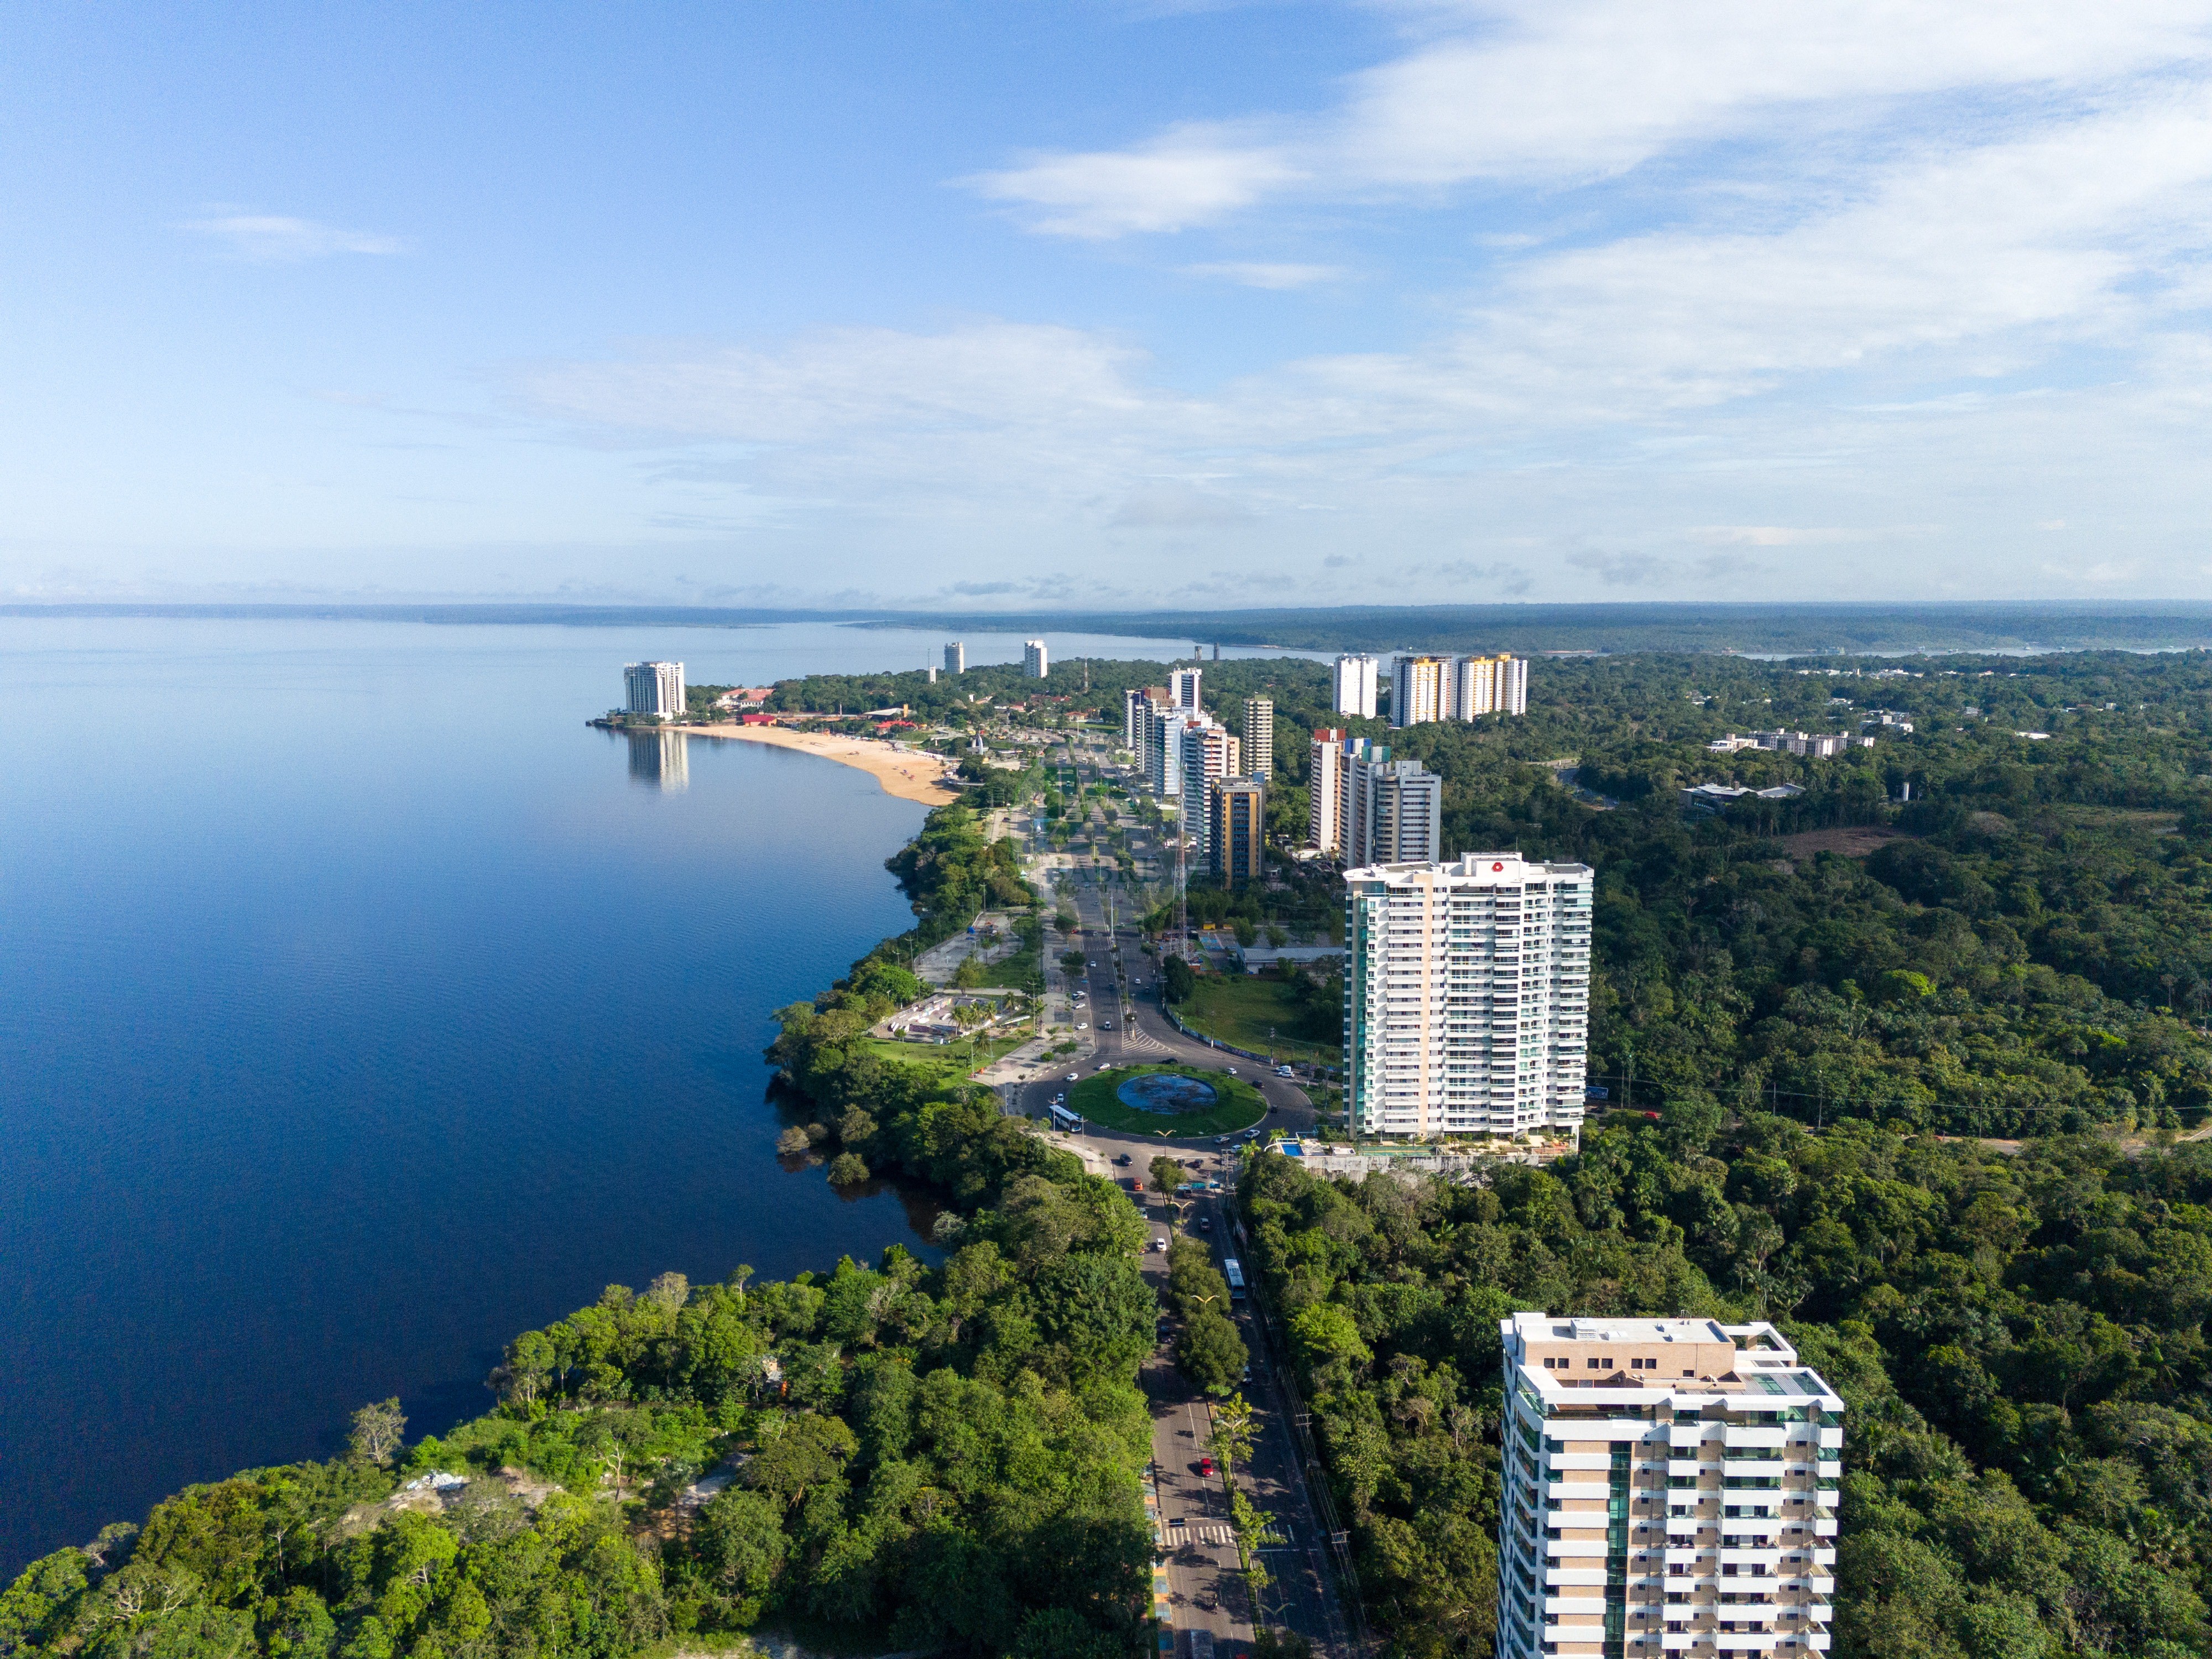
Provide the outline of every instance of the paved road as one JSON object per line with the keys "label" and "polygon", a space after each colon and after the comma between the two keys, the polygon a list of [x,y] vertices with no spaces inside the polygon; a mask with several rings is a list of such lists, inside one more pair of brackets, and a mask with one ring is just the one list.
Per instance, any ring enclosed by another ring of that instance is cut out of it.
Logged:
{"label": "paved road", "polygon": [[[1157,963],[1140,953],[1126,890],[1115,872],[1084,871],[1060,884],[1083,926],[1073,944],[1085,951],[1083,1054],[1017,1091],[1018,1109],[1038,1118],[1073,1076],[1120,1064],[1173,1061],[1197,1070],[1235,1071],[1261,1089],[1272,1108],[1267,1127],[1310,1128],[1316,1114],[1303,1089],[1259,1065],[1183,1036],[1166,1022],[1157,1002]],[[1170,1545],[1164,1564],[1178,1656],[1188,1652],[1186,1632],[1197,1627],[1213,1632],[1223,1659],[1247,1651],[1255,1614],[1241,1574],[1221,1481],[1196,1473],[1212,1426],[1206,1401],[1180,1376],[1166,1340],[1144,1366],[1140,1379],[1153,1408],[1156,1482]],[[1327,1541],[1315,1519],[1284,1406],[1249,1304],[1232,1309],[1253,1358],[1252,1378],[1243,1392],[1254,1410],[1254,1455],[1236,1474],[1249,1499],[1269,1517],[1279,1539],[1263,1547],[1261,1557],[1273,1581],[1261,1592],[1258,1614],[1264,1624],[1306,1635],[1320,1653],[1344,1659],[1353,1652],[1323,1566]],[[1165,1150],[1199,1175],[1233,1182],[1236,1154],[1208,1139],[1180,1142],[1094,1129],[1085,1139],[1124,1178],[1146,1179],[1151,1158]],[[1182,1231],[1210,1242],[1218,1260],[1236,1251],[1225,1194],[1202,1194],[1178,1207],[1147,1192],[1139,1198],[1157,1237]],[[1167,1256],[1148,1250],[1143,1261],[1147,1276],[1164,1289]],[[1108,900],[1115,900],[1116,929],[1108,927]]]}

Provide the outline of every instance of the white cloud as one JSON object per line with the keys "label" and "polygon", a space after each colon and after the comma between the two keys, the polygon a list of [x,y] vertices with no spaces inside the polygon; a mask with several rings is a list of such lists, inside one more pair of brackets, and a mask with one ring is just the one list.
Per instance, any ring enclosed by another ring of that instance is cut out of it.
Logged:
{"label": "white cloud", "polygon": [[1348,274],[1343,267],[1328,264],[1285,263],[1223,262],[1184,266],[1185,274],[1229,281],[1243,286],[1272,290],[1294,290],[1340,280]]}
{"label": "white cloud", "polygon": [[[1102,550],[1205,535],[1210,564],[1264,558],[1276,598],[1341,597],[1344,562],[1374,546],[1454,555],[1400,559],[1404,599],[1447,598],[1469,580],[1518,582],[1540,598],[1595,592],[1742,596],[1781,580],[1800,596],[1863,597],[1875,572],[1929,597],[2138,586],[2196,567],[2184,526],[2212,518],[2212,478],[2200,465],[2212,355],[2195,313],[2212,291],[2212,108],[2200,21],[2212,8],[1923,7],[1806,5],[1455,10],[1480,22],[1364,76],[1325,122],[1188,125],[1129,150],[1047,158],[983,182],[1044,228],[1091,238],[1193,225],[1295,191],[1362,200],[1494,177],[1522,191],[1453,246],[1484,249],[1428,340],[1395,351],[1319,352],[1206,386],[1120,337],[1074,327],[982,319],[932,333],[849,328],[741,348],[673,347],[614,362],[542,365],[519,377],[524,400],[602,441],[739,446],[713,462],[769,526],[835,514],[890,535],[922,524],[1020,549],[1024,567],[1079,571]],[[2084,569],[2019,558],[2017,539],[2062,521],[2089,522],[2135,552]],[[1588,178],[1666,154],[1626,224],[1559,198]],[[1179,267],[1188,275],[1286,290],[1345,278],[1344,267],[1216,259]],[[1192,575],[1165,558],[1146,592]]]}
{"label": "white cloud", "polygon": [[1182,125],[1125,149],[1043,155],[969,181],[989,198],[1025,207],[1034,229],[1085,239],[1176,231],[1209,223],[1285,191],[1346,200],[1486,180],[1558,185],[1616,175],[1668,153],[1723,140],[1910,123],[1913,101],[1963,94],[1983,99],[2103,92],[2115,78],[2204,62],[2212,47],[2203,0],[2147,0],[2088,6],[2074,0],[1717,0],[1692,7],[1622,3],[1620,0],[1510,0],[1438,9],[1451,32],[1352,78],[1340,106],[1321,117]]}
{"label": "white cloud", "polygon": [[343,253],[391,256],[408,251],[404,239],[345,229],[297,217],[263,215],[228,214],[187,222],[180,228],[221,243],[234,258],[258,263],[294,262]]}
{"label": "white cloud", "polygon": [[1279,155],[1266,147],[1240,143],[1223,130],[1184,127],[1134,150],[1041,156],[1013,168],[985,173],[966,181],[987,198],[1027,207],[1034,228],[1072,237],[1102,240],[1131,234],[1175,230],[1249,205],[1296,178],[1295,170]]}

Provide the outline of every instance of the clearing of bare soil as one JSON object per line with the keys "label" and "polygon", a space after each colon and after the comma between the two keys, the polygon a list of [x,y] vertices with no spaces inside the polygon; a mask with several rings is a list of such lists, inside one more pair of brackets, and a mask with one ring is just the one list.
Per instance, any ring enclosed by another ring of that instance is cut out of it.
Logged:
{"label": "clearing of bare soil", "polygon": [[1777,843],[1792,858],[1808,858],[1823,851],[1853,858],[1865,857],[1888,842],[1911,838],[1900,831],[1883,826],[1863,825],[1838,827],[1804,831],[1778,838]]}

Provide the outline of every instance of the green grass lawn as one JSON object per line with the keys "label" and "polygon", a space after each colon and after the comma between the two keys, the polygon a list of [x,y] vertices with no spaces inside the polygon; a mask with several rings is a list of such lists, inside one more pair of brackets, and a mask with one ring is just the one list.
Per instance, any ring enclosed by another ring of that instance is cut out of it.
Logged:
{"label": "green grass lawn", "polygon": [[[1267,1054],[1271,1048],[1284,1060],[1318,1059],[1323,1065],[1340,1064],[1340,1044],[1334,1041],[1318,1042],[1293,1035],[1301,1029],[1302,1013],[1292,1000],[1290,983],[1260,975],[1209,975],[1199,978],[1190,1001],[1176,1006],[1175,1012],[1194,1030],[1236,1046]],[[1270,1028],[1279,1034],[1270,1042]]]}
{"label": "green grass lawn", "polygon": [[[1070,1091],[1069,1107],[1097,1126],[1124,1133],[1154,1134],[1168,1139],[1211,1137],[1257,1125],[1266,1116],[1266,1104],[1256,1089],[1243,1079],[1193,1067],[1169,1066],[1140,1066],[1110,1069],[1083,1079]],[[1138,1110],[1116,1098],[1115,1091],[1130,1078],[1148,1073],[1164,1073],[1194,1077],[1215,1089],[1217,1103],[1209,1109],[1170,1115]]]}
{"label": "green grass lawn", "polygon": [[981,1067],[1028,1041],[1027,1030],[975,1046],[973,1052],[966,1040],[941,1046],[883,1039],[867,1039],[864,1045],[885,1063],[905,1066],[927,1073],[934,1079],[933,1086],[943,1087],[963,1079],[973,1066]]}

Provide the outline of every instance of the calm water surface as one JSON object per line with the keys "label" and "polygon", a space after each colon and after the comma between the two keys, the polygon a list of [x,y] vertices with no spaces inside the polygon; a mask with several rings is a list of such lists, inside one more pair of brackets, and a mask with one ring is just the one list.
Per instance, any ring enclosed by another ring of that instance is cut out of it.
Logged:
{"label": "calm water surface", "polygon": [[[184,1483],[337,1449],[351,1408],[396,1393],[421,1432],[487,1409],[483,1381],[507,1337],[665,1269],[711,1280],[744,1261],[774,1277],[903,1242],[926,1253],[927,1197],[884,1186],[848,1198],[773,1155],[781,1117],[764,1096],[773,1009],[817,991],[910,915],[882,864],[920,825],[924,808],[886,797],[866,774],[789,752],[726,742],[640,747],[581,723],[618,700],[621,664],[647,656],[683,658],[694,682],[758,684],[782,675],[918,666],[935,637],[809,625],[744,630],[431,627],[387,623],[0,619],[0,1572],[126,1517]],[[1054,655],[1165,656],[1174,646],[1054,637]],[[1019,640],[969,636],[970,662],[1018,659]]]}

